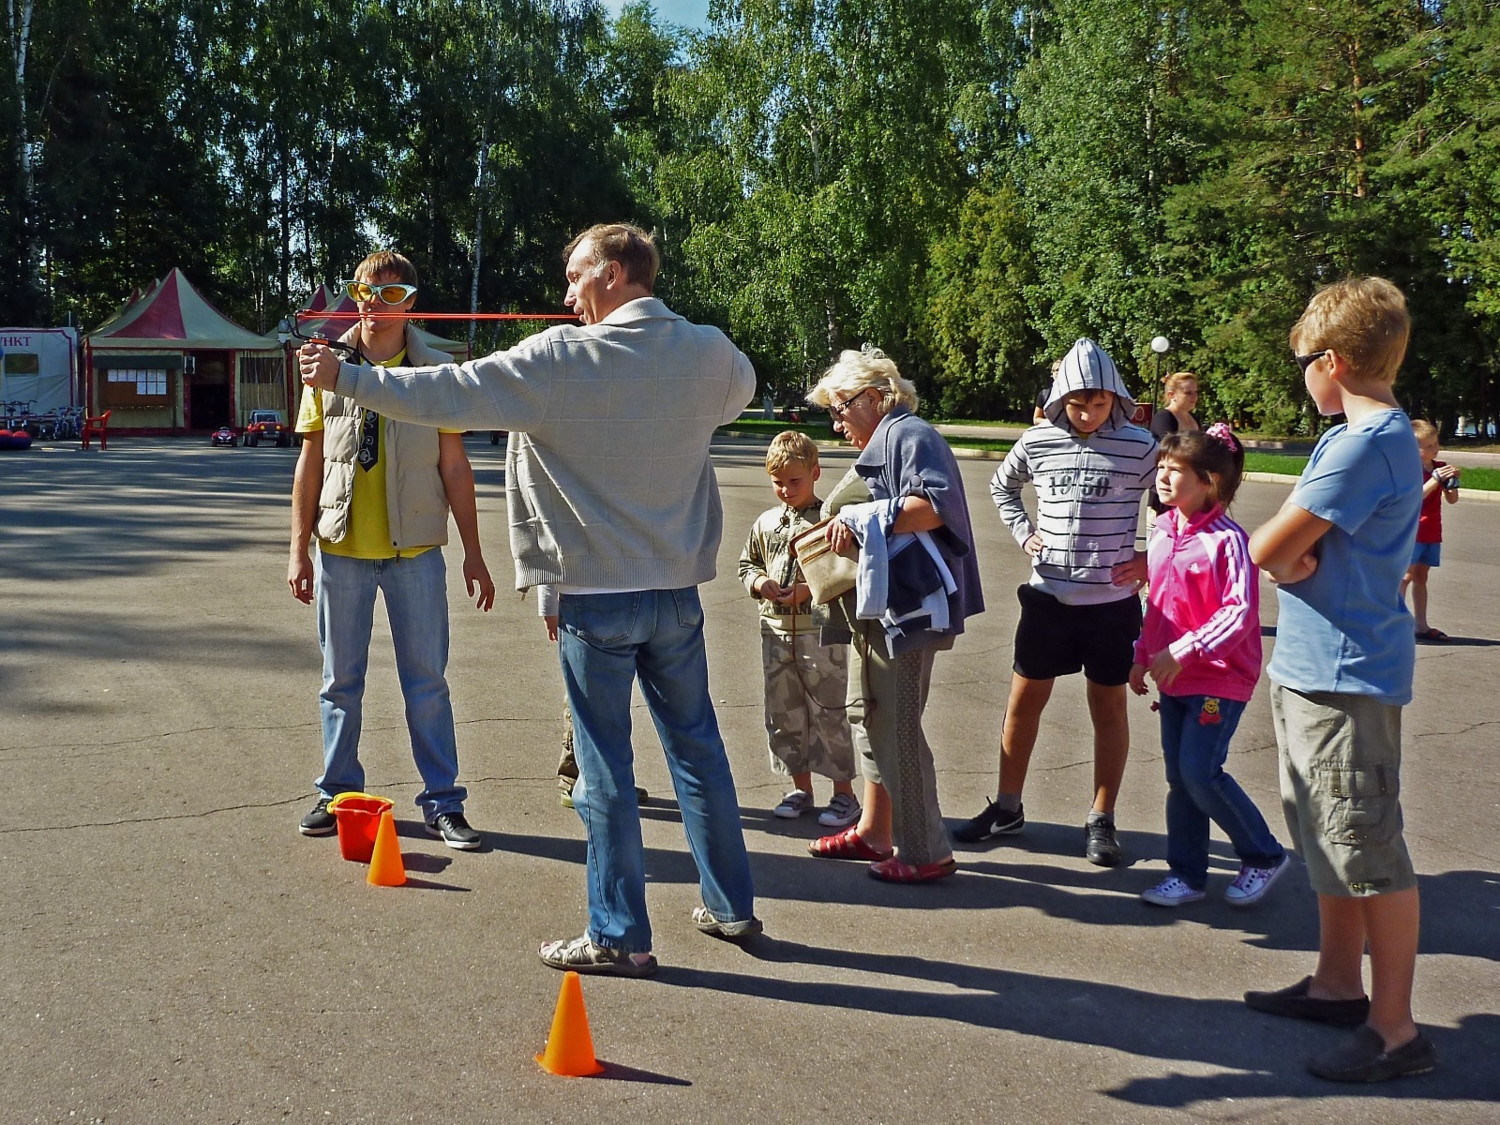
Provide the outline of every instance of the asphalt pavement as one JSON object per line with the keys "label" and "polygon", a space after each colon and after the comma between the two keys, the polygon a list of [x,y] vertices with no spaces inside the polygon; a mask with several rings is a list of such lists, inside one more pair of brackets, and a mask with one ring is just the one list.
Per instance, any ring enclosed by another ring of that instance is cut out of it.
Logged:
{"label": "asphalt pavement", "polygon": [[[409,884],[374,888],[332,841],[297,834],[320,768],[314,611],[291,599],[284,579],[293,451],[119,438],[106,454],[56,446],[0,456],[0,764],[10,794],[0,824],[0,1122],[867,1122],[1500,1122],[1500,798],[1496,780],[1499,504],[1446,508],[1443,566],[1432,577],[1432,620],[1454,640],[1419,648],[1415,702],[1406,710],[1403,804],[1425,910],[1415,1009],[1443,1058],[1436,1075],[1370,1088],[1343,1088],[1306,1075],[1301,1062],[1340,1033],[1246,1011],[1240,993],[1290,983],[1313,969],[1316,904],[1299,866],[1257,910],[1233,911],[1220,900],[1236,863],[1216,833],[1209,901],[1173,911],[1145,906],[1137,896],[1164,873],[1164,773],[1149,702],[1131,699],[1132,753],[1118,816],[1129,865],[1098,870],[1081,858],[1090,780],[1090,733],[1080,679],[1059,682],[1033,760],[1023,835],[960,853],[961,874],[934,886],[892,887],[868,879],[863,866],[807,857],[816,824],[771,817],[785,785],[766,764],[756,612],[734,576],[738,549],[754,515],[772,504],[759,442],[727,440],[715,447],[727,524],[718,577],[703,589],[713,690],[734,769],[766,933],[742,948],[698,934],[688,916],[699,899],[663,760],[644,707],[636,701],[638,778],[653,794],[643,817],[659,977],[583,980],[601,1078],[559,1079],[538,1068],[562,977],[535,958],[540,941],[579,934],[586,922],[582,834],[575,814],[559,807],[552,773],[561,731],[560,671],[532,602],[514,592],[505,532],[502,449],[471,438],[487,562],[504,592],[488,615],[468,605],[450,545],[451,683],[469,818],[486,838],[481,853],[455,853],[424,833],[387,628],[377,610],[362,747],[371,790],[396,800]],[[973,815],[992,794],[1023,560],[988,501],[989,463],[963,461],[989,609],[936,665],[927,725],[949,821]],[[1268,701],[1262,686],[1237,733],[1229,766],[1282,834]],[[1251,529],[1276,510],[1287,485],[1249,482],[1234,514]],[[1261,619],[1274,644],[1275,600],[1266,586]],[[841,475],[849,455],[828,454],[824,482]]]}

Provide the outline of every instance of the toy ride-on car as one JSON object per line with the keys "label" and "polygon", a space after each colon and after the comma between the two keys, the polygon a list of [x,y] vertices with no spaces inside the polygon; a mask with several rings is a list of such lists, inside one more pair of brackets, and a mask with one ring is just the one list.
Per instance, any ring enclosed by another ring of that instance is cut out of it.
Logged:
{"label": "toy ride-on car", "polygon": [[235,430],[226,425],[220,427],[211,434],[210,439],[211,446],[237,446],[239,438]]}
{"label": "toy ride-on car", "polygon": [[273,441],[279,447],[289,447],[292,443],[292,431],[282,417],[280,412],[275,410],[251,410],[244,436],[244,444],[255,448],[262,441]]}

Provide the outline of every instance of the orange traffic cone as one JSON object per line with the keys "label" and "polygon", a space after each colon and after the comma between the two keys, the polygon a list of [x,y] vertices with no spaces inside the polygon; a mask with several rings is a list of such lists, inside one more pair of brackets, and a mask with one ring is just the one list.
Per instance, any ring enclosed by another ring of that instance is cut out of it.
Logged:
{"label": "orange traffic cone", "polygon": [[378,886],[401,886],[407,881],[392,812],[386,809],[381,816],[368,874],[368,884]]}
{"label": "orange traffic cone", "polygon": [[602,1073],[605,1068],[596,1060],[586,1013],[579,975],[569,970],[564,976],[545,1053],[535,1057],[545,1071],[561,1076],[589,1076]]}

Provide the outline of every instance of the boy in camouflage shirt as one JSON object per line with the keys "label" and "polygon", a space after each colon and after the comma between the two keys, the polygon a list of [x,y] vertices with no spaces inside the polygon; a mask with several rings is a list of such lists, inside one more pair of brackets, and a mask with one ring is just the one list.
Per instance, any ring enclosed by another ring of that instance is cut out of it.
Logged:
{"label": "boy in camouflage shirt", "polygon": [[790,548],[791,539],[818,521],[821,502],[813,491],[820,474],[817,447],[805,434],[785,430],[771,441],[765,464],[780,504],[757,517],[739,559],[738,573],[749,594],[759,600],[765,682],[765,717],[773,770],[792,779],[794,787],[772,812],[782,818],[796,818],[813,807],[812,774],[818,773],[833,781],[834,796],[817,821],[825,827],[843,828],[858,821],[861,809],[851,785],[855,770],[852,740],[844,704],[847,679],[847,649],[845,645],[820,646],[808,587],[802,581]]}

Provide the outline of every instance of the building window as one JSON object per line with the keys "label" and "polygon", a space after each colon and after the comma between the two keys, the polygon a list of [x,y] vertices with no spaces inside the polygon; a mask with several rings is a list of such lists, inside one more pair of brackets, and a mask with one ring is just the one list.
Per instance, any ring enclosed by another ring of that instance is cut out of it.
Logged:
{"label": "building window", "polygon": [[168,391],[167,370],[160,368],[115,368],[107,372],[106,400],[109,404],[123,407],[134,406],[165,406]]}
{"label": "building window", "polygon": [[3,375],[40,375],[39,353],[20,351],[5,351],[0,353],[0,364],[3,364]]}

